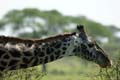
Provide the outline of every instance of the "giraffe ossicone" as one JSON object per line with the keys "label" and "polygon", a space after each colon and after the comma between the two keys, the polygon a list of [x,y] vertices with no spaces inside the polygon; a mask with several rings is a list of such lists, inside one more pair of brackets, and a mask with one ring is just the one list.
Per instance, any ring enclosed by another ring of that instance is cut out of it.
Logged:
{"label": "giraffe ossicone", "polygon": [[95,43],[88,39],[88,37],[85,31],[84,32],[84,28],[82,25],[78,25],[77,28],[78,32],[71,33],[58,35],[56,36],[51,37],[44,39],[23,39],[14,37],[10,37],[0,36],[0,72],[5,71],[14,70],[31,67],[57,60],[58,59],[62,58],[66,56],[77,56],[87,60],[90,61],[97,63],[100,67],[104,68],[108,67],[112,65],[111,61],[108,56],[100,46],[96,43]]}

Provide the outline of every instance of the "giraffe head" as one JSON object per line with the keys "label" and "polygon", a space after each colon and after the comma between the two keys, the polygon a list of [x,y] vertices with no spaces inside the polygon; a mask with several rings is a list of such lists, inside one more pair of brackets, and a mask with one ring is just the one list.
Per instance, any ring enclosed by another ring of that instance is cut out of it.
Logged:
{"label": "giraffe head", "polygon": [[88,38],[84,30],[84,27],[82,25],[78,25],[77,28],[78,32],[79,31],[75,38],[76,38],[75,41],[76,39],[75,43],[76,47],[74,50],[75,51],[77,56],[82,57],[82,58],[87,60],[90,61],[97,63],[101,68],[111,67],[110,66],[112,65],[111,61],[108,56],[105,52],[97,43],[92,41],[93,40],[88,39]]}

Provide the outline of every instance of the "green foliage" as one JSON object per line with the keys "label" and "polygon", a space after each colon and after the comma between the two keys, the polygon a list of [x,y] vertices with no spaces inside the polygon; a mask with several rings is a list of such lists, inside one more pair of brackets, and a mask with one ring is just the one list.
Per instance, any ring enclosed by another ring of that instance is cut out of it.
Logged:
{"label": "green foliage", "polygon": [[103,70],[101,68],[100,76],[101,80],[120,80],[120,58],[119,58],[115,60],[114,61],[114,66],[113,64],[112,68],[109,69],[107,68]]}
{"label": "green foliage", "polygon": [[99,23],[94,22],[90,21],[88,23],[87,21],[86,27],[88,31],[92,36],[97,37],[99,35],[100,36],[107,37],[111,37],[112,35],[112,34],[109,29],[105,26],[104,26]]}
{"label": "green foliage", "polygon": [[[100,36],[105,37],[109,37],[109,38],[113,36],[111,31],[105,26],[101,24],[94,21],[88,19],[84,16],[65,16],[63,15],[59,12],[55,10],[47,11],[41,11],[37,9],[32,9],[26,8],[28,9],[18,10],[13,10],[8,12],[3,19],[4,23],[0,22],[1,26],[4,26],[1,24],[7,24],[12,23],[14,27],[13,29],[13,33],[15,30],[16,32],[19,31],[20,28],[28,27],[28,26],[35,29],[36,26],[38,28],[37,33],[40,32],[40,34],[45,33],[45,35],[51,35],[56,34],[60,31],[64,31],[64,27],[67,26],[69,25],[67,24],[73,23],[77,25],[78,24],[82,24],[86,26],[86,31],[87,29],[88,33],[94,37],[98,37]],[[39,23],[34,20],[37,18],[45,20],[45,24],[43,25],[39,21]],[[29,21],[25,22],[26,17],[27,19],[28,17]],[[24,32],[26,36],[30,33],[28,33]],[[22,34],[18,34],[20,35],[24,35],[23,32]],[[48,30],[50,31],[47,31]]]}

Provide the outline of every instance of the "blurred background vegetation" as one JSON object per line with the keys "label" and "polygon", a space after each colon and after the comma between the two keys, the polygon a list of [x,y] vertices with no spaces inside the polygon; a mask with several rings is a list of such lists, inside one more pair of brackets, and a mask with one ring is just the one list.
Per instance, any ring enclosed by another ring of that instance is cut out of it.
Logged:
{"label": "blurred background vegetation", "polygon": [[[79,24],[83,24],[89,36],[98,41],[99,43],[105,50],[114,62],[114,66],[110,69],[107,72],[105,69],[100,71],[100,68],[93,63],[86,61],[84,61],[75,57],[68,57],[52,62],[47,64],[47,70],[44,65],[43,70],[45,67],[45,71],[47,72],[47,75],[42,75],[41,68],[41,66],[34,67],[21,72],[19,69],[17,74],[15,71],[14,74],[10,77],[9,78],[7,74],[4,75],[5,79],[6,80],[16,80],[17,77],[19,77],[18,80],[22,80],[20,79],[27,80],[41,80],[39,79],[43,76],[42,80],[120,80],[120,55],[120,38],[118,35],[118,34],[120,31],[120,29],[113,25],[104,25],[100,23],[87,18],[88,17],[82,16],[67,16],[62,14],[56,10],[44,11],[33,8],[25,8],[27,9],[19,10],[12,10],[5,14],[3,18],[0,21],[0,34],[6,34],[10,36],[14,36],[24,38],[26,39],[31,38],[43,38],[59,34],[63,34],[65,32],[74,32],[76,29],[76,25]],[[32,70],[32,74],[31,72]]]}

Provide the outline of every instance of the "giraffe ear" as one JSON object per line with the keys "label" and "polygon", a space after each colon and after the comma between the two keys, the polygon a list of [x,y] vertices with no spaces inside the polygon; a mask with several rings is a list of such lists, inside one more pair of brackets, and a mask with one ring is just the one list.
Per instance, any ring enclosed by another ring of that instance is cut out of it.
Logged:
{"label": "giraffe ear", "polygon": [[79,32],[79,36],[83,38],[82,39],[86,40],[87,38],[86,31],[85,33],[84,26],[82,25],[77,25],[77,29]]}

